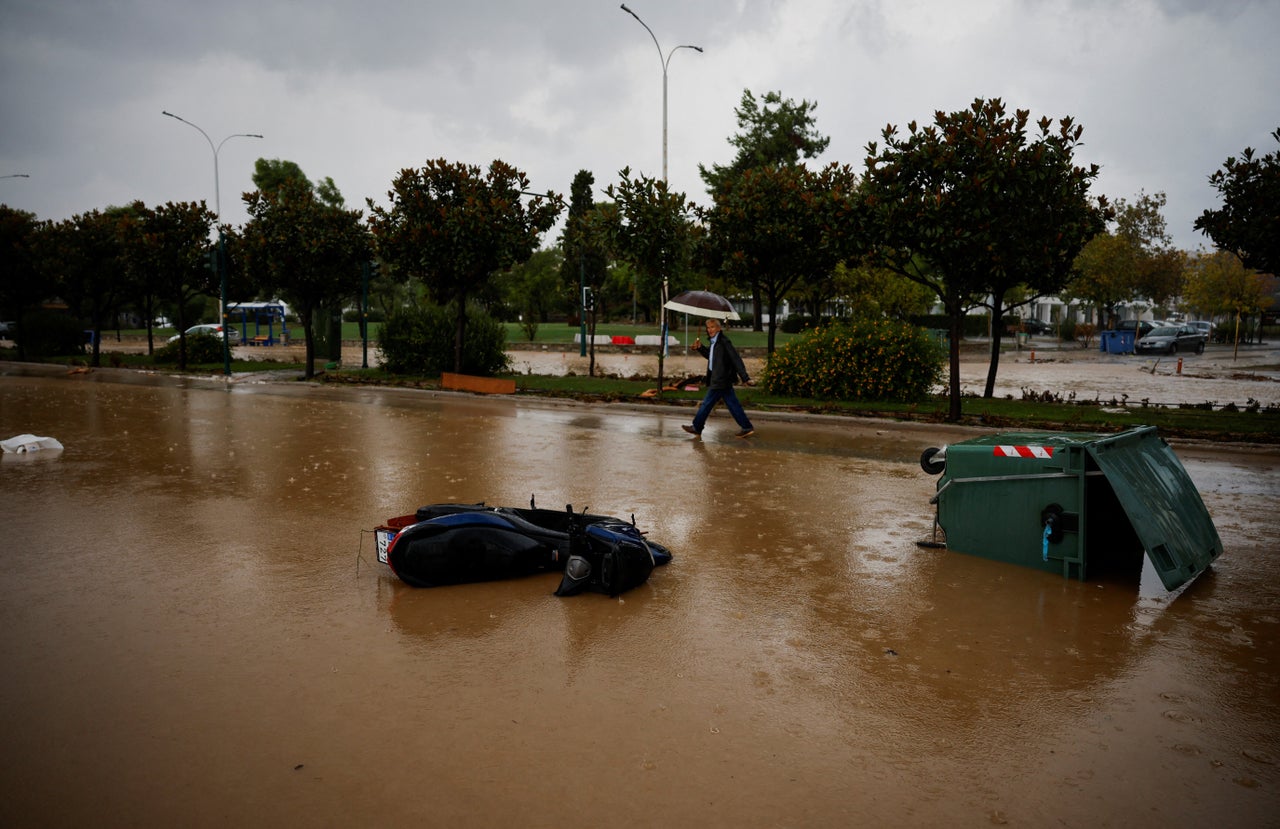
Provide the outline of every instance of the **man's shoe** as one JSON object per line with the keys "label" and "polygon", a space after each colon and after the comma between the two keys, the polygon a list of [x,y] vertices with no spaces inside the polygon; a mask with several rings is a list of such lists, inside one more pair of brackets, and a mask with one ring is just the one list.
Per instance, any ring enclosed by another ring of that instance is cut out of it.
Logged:
{"label": "man's shoe", "polygon": [[686,432],[696,437],[700,437],[700,433],[691,426],[684,423],[681,428]]}
{"label": "man's shoe", "polygon": [[741,438],[746,438],[754,434],[754,428],[748,428],[740,431],[736,433],[736,437]]}

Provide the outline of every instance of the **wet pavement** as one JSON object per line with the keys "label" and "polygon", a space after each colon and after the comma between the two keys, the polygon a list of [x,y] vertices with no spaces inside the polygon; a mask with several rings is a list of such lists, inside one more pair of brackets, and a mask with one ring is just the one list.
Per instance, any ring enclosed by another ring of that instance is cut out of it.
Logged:
{"label": "wet pavement", "polygon": [[[764,422],[748,442],[717,412],[701,442],[680,432],[689,410],[605,408],[415,391],[177,378],[107,370],[84,374],[0,364],[0,433],[53,435],[67,449],[0,461],[4,560],[0,588],[0,825],[375,826],[827,826],[850,825],[1269,826],[1280,812],[1280,567],[1273,522],[1280,491],[1276,449],[1173,443],[1214,518],[1226,550],[1212,569],[1175,596],[1144,571],[1086,583],[917,545],[931,534],[934,479],[919,470],[919,450],[976,434],[969,429],[863,421]],[[557,576],[427,590],[408,588],[375,561],[368,528],[426,502],[455,501],[525,506],[530,498],[634,518],[677,558],[623,597],[553,597]]]}

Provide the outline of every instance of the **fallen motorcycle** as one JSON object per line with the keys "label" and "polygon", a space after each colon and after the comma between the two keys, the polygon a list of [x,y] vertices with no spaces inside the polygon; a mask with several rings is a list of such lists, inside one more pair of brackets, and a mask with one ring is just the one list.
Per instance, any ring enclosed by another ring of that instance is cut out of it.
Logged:
{"label": "fallen motorcycle", "polygon": [[412,515],[400,516],[375,529],[377,557],[403,581],[415,587],[431,587],[514,578],[551,570],[565,573],[555,595],[568,597],[587,590],[616,596],[646,582],[654,567],[668,563],[673,558],[667,547],[647,539],[634,522],[601,515],[574,512],[570,505],[563,511],[536,508],[531,502],[530,508],[490,507],[483,504],[434,504],[421,507]]}

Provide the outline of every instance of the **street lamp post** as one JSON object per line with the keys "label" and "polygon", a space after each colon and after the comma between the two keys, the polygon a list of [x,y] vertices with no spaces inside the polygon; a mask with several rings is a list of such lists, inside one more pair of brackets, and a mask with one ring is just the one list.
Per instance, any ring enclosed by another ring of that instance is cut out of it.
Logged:
{"label": "street lamp post", "polygon": [[167,111],[162,111],[163,115],[173,118],[194,128],[201,133],[208,143],[213,154],[215,183],[215,213],[218,223],[218,245],[216,257],[217,268],[220,279],[220,319],[223,337],[224,374],[230,376],[230,363],[229,336],[227,329],[227,276],[225,264],[225,241],[221,225],[220,194],[220,182],[218,158],[222,146],[233,137],[263,138],[262,134],[231,134],[215,145],[207,132],[197,125],[177,115]]}
{"label": "street lamp post", "polygon": [[694,45],[678,45],[668,52],[664,58],[662,49],[651,28],[632,10],[623,3],[621,9],[632,16],[647,30],[657,47],[663,73],[663,109],[662,132],[662,171],[664,184],[668,179],[668,67],[673,54],[680,49],[692,49],[702,53],[702,47]]}
{"label": "street lamp post", "polygon": [[[636,19],[650,35],[658,51],[663,74],[662,154],[662,174],[664,186],[668,180],[668,67],[673,54],[680,49],[693,49],[702,54],[702,47],[694,45],[678,45],[664,55],[660,44],[652,30],[637,14],[623,3],[621,9]],[[658,392],[660,397],[663,384],[663,363],[667,348],[668,327],[667,322],[667,309],[660,307],[662,323],[660,327],[661,342],[658,359]],[[662,294],[660,298],[660,306],[665,305],[667,279],[664,275]]]}

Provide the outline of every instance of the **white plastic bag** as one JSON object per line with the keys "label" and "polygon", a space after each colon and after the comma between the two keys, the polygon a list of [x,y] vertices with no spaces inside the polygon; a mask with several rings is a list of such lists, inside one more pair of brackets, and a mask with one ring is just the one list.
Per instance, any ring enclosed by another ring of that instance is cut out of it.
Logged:
{"label": "white plastic bag", "polygon": [[53,437],[42,437],[29,434],[22,434],[6,440],[0,441],[0,446],[4,453],[19,454],[43,450],[63,450],[63,445]]}

